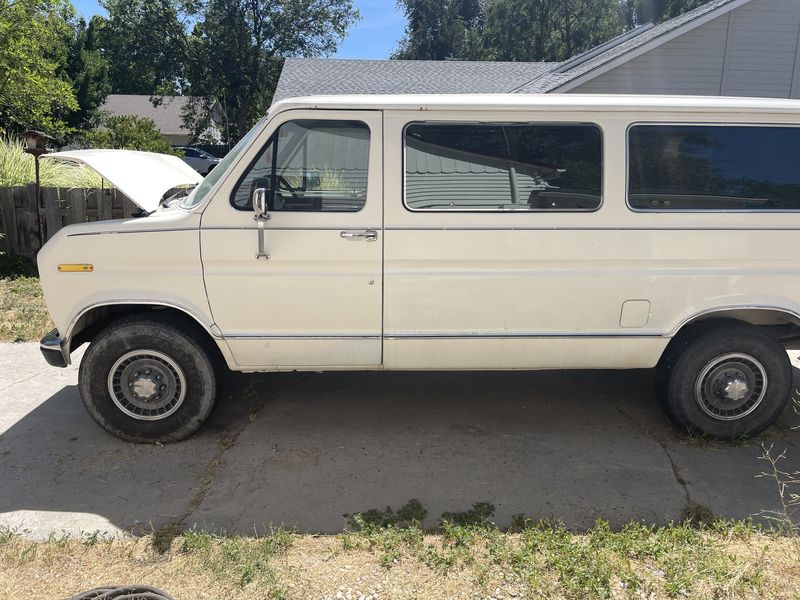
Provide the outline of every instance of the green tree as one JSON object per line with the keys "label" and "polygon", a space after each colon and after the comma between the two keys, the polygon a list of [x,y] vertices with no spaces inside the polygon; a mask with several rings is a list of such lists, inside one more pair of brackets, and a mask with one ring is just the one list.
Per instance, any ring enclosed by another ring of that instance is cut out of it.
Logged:
{"label": "green tree", "polygon": [[556,5],[554,12],[555,17],[554,26],[557,43],[557,49],[553,57],[557,60],[565,60],[575,55],[590,49],[622,33],[623,25],[620,20],[618,0],[560,0]]}
{"label": "green tree", "polygon": [[102,18],[95,16],[88,24],[82,17],[74,22],[67,40],[68,53],[62,70],[64,78],[71,82],[78,104],[78,109],[67,116],[67,121],[72,127],[83,128],[95,121],[98,109],[111,90],[108,61],[100,47],[97,32],[98,25],[102,23]]}
{"label": "green tree", "polygon": [[674,17],[705,4],[711,0],[623,0],[623,10],[627,17],[627,23],[629,27],[638,26],[650,22],[660,22]]}
{"label": "green tree", "polygon": [[66,0],[0,0],[0,128],[9,131],[32,128],[45,130],[52,135],[62,135],[68,128],[62,117],[79,107],[70,83],[58,76],[59,66],[65,59],[67,51],[64,41],[68,36],[69,25],[68,20],[75,12]]}
{"label": "green tree", "polygon": [[488,0],[484,2],[452,0],[398,0],[408,19],[406,32],[394,56],[400,58],[441,60],[446,58],[515,61],[561,61],[607,40],[623,31],[622,8],[620,2],[633,0]]}
{"label": "green tree", "polygon": [[495,60],[518,61],[562,61],[604,42],[622,32],[623,26],[620,20],[619,0],[492,0],[486,7],[484,38],[485,58]]}
{"label": "green tree", "polygon": [[172,149],[168,140],[160,133],[152,119],[133,116],[111,116],[106,118],[101,126],[87,132],[83,136],[83,145],[90,148],[103,148],[137,150],[176,155],[181,153]]}
{"label": "green tree", "polygon": [[[240,137],[269,108],[284,56],[320,56],[333,52],[349,27],[359,17],[350,0],[208,0],[190,37],[188,48],[188,73],[191,94],[202,99],[215,98],[219,101],[233,139]],[[197,132],[207,120],[208,103],[200,99],[186,117],[189,125]]]}
{"label": "green tree", "polygon": [[479,58],[482,52],[481,45],[482,10],[478,0],[398,0],[398,6],[404,11],[407,21],[405,34],[393,56],[397,59],[418,60],[442,60],[450,58],[472,59]]}
{"label": "green tree", "polygon": [[100,4],[107,10],[108,17],[96,22],[99,44],[108,60],[112,93],[125,94],[173,94],[179,92],[186,62],[186,34],[184,4],[177,0],[100,0]]}

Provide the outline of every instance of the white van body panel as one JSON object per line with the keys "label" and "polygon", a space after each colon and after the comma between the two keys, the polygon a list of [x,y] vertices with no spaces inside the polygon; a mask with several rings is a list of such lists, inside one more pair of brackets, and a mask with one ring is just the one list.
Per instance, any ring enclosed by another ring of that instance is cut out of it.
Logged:
{"label": "white van body panel", "polygon": [[[370,96],[304,98],[281,101],[271,108],[270,118],[201,204],[189,210],[160,210],[147,218],[67,227],[45,246],[38,258],[48,306],[60,331],[67,333],[83,311],[102,302],[164,302],[185,308],[217,338],[230,367],[238,370],[647,368],[655,365],[672,337],[691,319],[721,311],[739,315],[761,310],[788,323],[800,324],[800,261],[796,258],[800,227],[800,212],[635,212],[626,203],[626,135],[631,123],[800,124],[800,101],[738,98],[551,95],[549,96]],[[404,129],[408,123],[424,121],[540,123],[591,123],[603,130],[603,200],[599,210],[583,212],[414,212],[404,206]],[[310,118],[364,121],[370,128],[369,186],[365,209],[353,213],[274,212],[264,227],[269,260],[257,260],[257,226],[251,212],[234,209],[228,200],[240,176],[281,123]],[[56,273],[57,263],[94,263],[92,274]],[[348,241],[340,233],[370,229],[377,233],[377,242]]]}
{"label": "white van body panel", "polygon": [[[144,305],[174,308],[190,316],[214,338],[224,356],[230,354],[213,322],[204,287],[199,249],[199,214],[175,209],[164,209],[146,218],[110,221],[71,225],[60,230],[40,251],[37,257],[43,290],[51,317],[58,330],[68,343],[80,318],[89,311],[101,307],[123,305]],[[92,273],[77,273],[59,272],[58,264],[92,264]]]}
{"label": "white van body panel", "polygon": [[[800,314],[800,265],[791,251],[798,239],[800,213],[635,213],[626,204],[626,132],[631,122],[800,122],[798,112],[780,117],[717,112],[712,119],[704,112],[717,101],[695,103],[691,115],[675,114],[673,110],[698,99],[677,99],[669,111],[618,114],[600,109],[575,116],[572,112],[525,110],[503,113],[501,122],[587,122],[602,127],[604,144],[603,204],[596,212],[416,213],[404,207],[402,185],[387,186],[385,200],[386,222],[384,324],[386,368],[394,368],[566,368],[648,368],[656,365],[670,338],[692,317],[723,308],[777,307],[795,315]],[[404,181],[403,130],[407,123],[423,121],[480,122],[499,118],[474,110],[387,112],[385,172],[386,181]],[[649,302],[649,319],[638,328],[621,327],[623,306],[631,299]],[[634,107],[663,100],[623,98]]]}

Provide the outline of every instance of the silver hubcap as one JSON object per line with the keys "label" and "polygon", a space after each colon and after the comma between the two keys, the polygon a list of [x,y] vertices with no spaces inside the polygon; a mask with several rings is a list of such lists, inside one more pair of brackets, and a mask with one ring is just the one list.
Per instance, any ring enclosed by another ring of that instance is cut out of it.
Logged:
{"label": "silver hubcap", "polygon": [[698,376],[695,387],[695,396],[699,406],[706,414],[717,420],[730,421],[740,419],[752,413],[762,402],[767,389],[767,374],[762,364],[752,356],[741,353],[732,353],[717,357],[708,363]]}
{"label": "silver hubcap", "polygon": [[183,403],[186,392],[186,382],[184,373],[174,360],[162,353],[151,350],[137,350],[121,356],[111,368],[108,378],[108,390],[115,404],[127,415],[135,419],[153,421],[166,418],[175,412]]}

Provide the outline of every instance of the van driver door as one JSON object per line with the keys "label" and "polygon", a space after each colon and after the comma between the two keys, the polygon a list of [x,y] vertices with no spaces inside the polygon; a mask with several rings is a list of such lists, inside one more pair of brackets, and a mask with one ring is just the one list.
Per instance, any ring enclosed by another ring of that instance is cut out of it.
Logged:
{"label": "van driver door", "polygon": [[[382,364],[382,117],[380,111],[289,111],[276,116],[261,136],[244,155],[236,176],[223,186],[224,197],[215,197],[202,216],[201,243],[204,274],[211,311],[239,367],[246,369],[376,368]],[[251,197],[256,189],[267,195],[268,220],[255,220]]]}

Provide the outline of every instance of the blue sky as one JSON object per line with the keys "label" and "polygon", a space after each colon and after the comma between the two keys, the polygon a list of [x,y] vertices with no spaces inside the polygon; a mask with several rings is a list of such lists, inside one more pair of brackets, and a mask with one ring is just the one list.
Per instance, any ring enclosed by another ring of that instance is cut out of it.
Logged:
{"label": "blue sky", "polygon": [[[335,56],[342,58],[359,58],[376,59],[387,58],[402,36],[405,23],[402,13],[397,9],[395,0],[354,0],[355,5],[361,13],[361,21],[351,29],[348,37],[340,47],[339,51]],[[104,12],[95,0],[72,0],[79,14],[87,17]]]}

